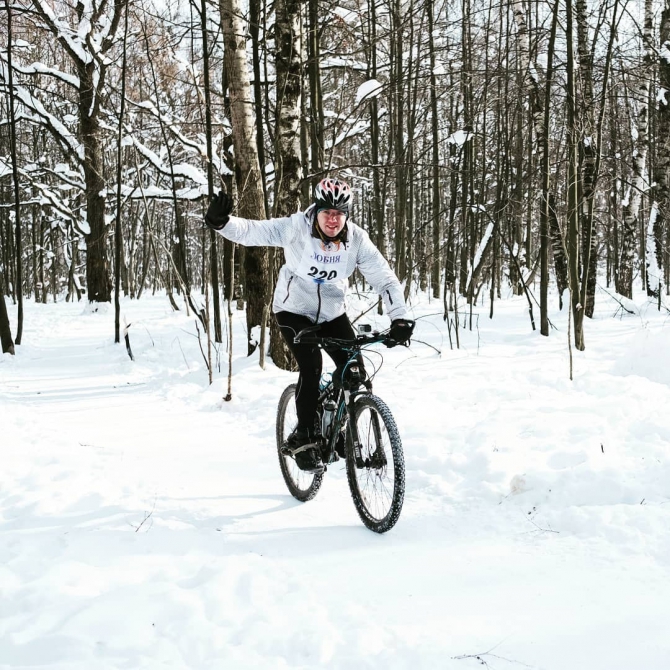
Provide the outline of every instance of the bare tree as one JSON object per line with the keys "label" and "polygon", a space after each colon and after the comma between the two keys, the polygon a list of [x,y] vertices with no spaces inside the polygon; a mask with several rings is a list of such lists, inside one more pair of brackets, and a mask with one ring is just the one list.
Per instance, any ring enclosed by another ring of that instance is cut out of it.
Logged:
{"label": "bare tree", "polygon": [[78,27],[74,30],[60,16],[55,14],[46,0],[33,0],[35,11],[57,40],[74,65],[78,77],[77,90],[78,98],[79,132],[84,147],[79,155],[85,178],[86,208],[89,231],[86,236],[87,248],[87,281],[89,302],[109,302],[111,298],[111,284],[107,253],[105,211],[105,190],[102,133],[100,122],[101,99],[106,85],[106,77],[111,61],[107,56],[113,45],[120,20],[128,0],[118,0],[110,7],[106,1],[88,3],[78,2],[74,9],[73,20]]}

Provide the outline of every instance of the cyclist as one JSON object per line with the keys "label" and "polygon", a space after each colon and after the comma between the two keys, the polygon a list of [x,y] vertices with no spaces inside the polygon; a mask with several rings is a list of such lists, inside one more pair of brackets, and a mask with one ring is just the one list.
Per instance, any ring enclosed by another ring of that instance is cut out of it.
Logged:
{"label": "cyclist", "polygon": [[[401,284],[366,232],[349,219],[352,196],[350,186],[340,179],[324,178],[314,188],[314,201],[306,210],[284,218],[254,221],[230,215],[234,206],[229,195],[222,191],[211,203],[205,217],[206,225],[232,241],[247,246],[271,246],[284,247],[285,263],[280,270],[273,300],[273,311],[281,332],[299,367],[299,377],[295,395],[298,424],[287,440],[287,446],[294,452],[296,464],[303,470],[314,470],[320,468],[320,455],[315,443],[315,424],[322,364],[321,353],[315,344],[295,344],[294,336],[306,327],[320,323],[320,336],[354,340],[355,332],[345,312],[345,296],[350,275],[358,268],[370,285],[381,295],[391,322],[390,337],[399,344],[408,343],[415,324],[409,319]],[[349,355],[341,350],[327,351],[340,371],[347,365]]]}

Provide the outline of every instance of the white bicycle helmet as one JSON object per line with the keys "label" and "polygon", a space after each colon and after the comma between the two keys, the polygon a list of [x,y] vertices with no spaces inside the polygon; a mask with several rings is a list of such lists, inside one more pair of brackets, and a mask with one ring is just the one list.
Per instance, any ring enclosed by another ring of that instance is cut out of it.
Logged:
{"label": "white bicycle helmet", "polygon": [[317,209],[335,209],[348,214],[352,198],[352,193],[348,184],[342,180],[331,178],[325,178],[318,183],[314,190],[314,199]]}

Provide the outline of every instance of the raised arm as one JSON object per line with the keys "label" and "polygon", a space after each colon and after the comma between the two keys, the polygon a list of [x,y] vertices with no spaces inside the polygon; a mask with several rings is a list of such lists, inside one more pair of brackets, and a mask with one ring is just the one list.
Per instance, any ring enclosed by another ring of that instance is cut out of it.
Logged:
{"label": "raised arm", "polygon": [[231,215],[232,207],[232,199],[224,192],[220,192],[218,196],[212,200],[205,217],[206,225],[233,242],[248,246],[285,246],[294,235],[299,224],[298,215],[261,221],[251,220]]}

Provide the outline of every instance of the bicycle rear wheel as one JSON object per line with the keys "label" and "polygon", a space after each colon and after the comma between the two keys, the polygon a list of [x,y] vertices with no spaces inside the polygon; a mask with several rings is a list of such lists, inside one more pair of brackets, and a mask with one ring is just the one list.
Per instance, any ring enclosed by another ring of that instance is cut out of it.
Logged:
{"label": "bicycle rear wheel", "polygon": [[281,449],[286,440],[298,423],[295,405],[295,396],[296,384],[292,384],[285,389],[280,399],[277,412],[276,429],[277,448],[280,467],[284,480],[291,494],[297,499],[304,502],[311,500],[317,493],[321,485],[324,473],[316,474],[299,470],[293,458],[282,453]]}
{"label": "bicycle rear wheel", "polygon": [[384,533],[391,529],[397,521],[402,509],[405,487],[405,469],[402,445],[395,421],[389,409],[381,399],[371,394],[364,394],[357,398],[355,404],[355,418],[360,445],[363,467],[357,467],[350,429],[348,433],[346,460],[348,482],[355,507],[365,526],[376,533]]}

